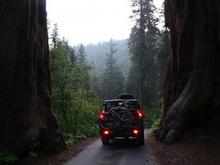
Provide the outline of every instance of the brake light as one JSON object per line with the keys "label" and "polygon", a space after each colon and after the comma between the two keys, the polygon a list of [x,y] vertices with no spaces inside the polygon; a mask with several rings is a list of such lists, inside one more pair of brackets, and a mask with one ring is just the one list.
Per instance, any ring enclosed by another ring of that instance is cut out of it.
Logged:
{"label": "brake light", "polygon": [[137,110],[137,114],[138,118],[143,118],[144,116],[144,112],[142,110],[138,109]]}
{"label": "brake light", "polygon": [[109,136],[111,133],[109,129],[106,128],[102,130],[102,135],[105,136]]}
{"label": "brake light", "polygon": [[104,120],[105,116],[105,111],[103,109],[99,114],[99,118],[100,120]]}
{"label": "brake light", "polygon": [[110,134],[109,130],[104,130],[103,134],[104,132],[104,135],[109,135]]}
{"label": "brake light", "polygon": [[132,130],[132,134],[136,136],[138,136],[140,134],[140,130],[135,128],[135,129]]}

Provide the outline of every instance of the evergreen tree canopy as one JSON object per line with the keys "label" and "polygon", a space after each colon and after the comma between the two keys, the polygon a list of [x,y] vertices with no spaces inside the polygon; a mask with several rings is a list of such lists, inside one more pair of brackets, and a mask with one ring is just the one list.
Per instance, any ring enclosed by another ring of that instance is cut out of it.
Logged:
{"label": "evergreen tree canopy", "polygon": [[[128,85],[127,89],[133,93],[140,100],[141,104],[149,104],[157,98],[158,88],[158,77],[156,63],[156,57],[158,50],[159,32],[159,28],[158,30],[157,25],[158,19],[154,15],[155,8],[152,0],[131,0],[133,9],[133,14],[131,18],[135,20],[135,24],[132,29],[129,40],[129,52],[132,64],[131,69],[133,69],[129,72],[128,81]],[[130,81],[134,81],[134,85],[131,85]]]}
{"label": "evergreen tree canopy", "polygon": [[109,43],[109,48],[108,52],[106,52],[105,68],[103,73],[102,74],[102,84],[101,82],[102,94],[104,98],[106,98],[110,99],[114,98],[118,95],[123,92],[124,84],[124,77],[122,72],[120,68],[117,64],[117,61],[115,57],[114,56],[117,50],[115,47],[117,46],[114,44],[112,38]]}
{"label": "evergreen tree canopy", "polygon": [[90,81],[91,77],[89,75],[89,71],[91,70],[91,66],[87,63],[86,58],[86,54],[84,46],[81,44],[78,51],[76,60],[77,66],[77,72],[80,76],[78,81],[78,85],[82,88],[88,90],[90,89]]}

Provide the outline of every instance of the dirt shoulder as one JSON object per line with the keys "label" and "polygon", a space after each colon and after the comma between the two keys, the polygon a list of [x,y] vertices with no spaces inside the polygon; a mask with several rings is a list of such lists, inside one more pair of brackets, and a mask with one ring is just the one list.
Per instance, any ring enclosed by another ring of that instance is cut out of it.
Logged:
{"label": "dirt shoulder", "polygon": [[19,165],[61,165],[65,162],[73,157],[78,153],[82,151],[85,147],[92,143],[99,138],[97,137],[90,137],[89,139],[83,140],[78,143],[71,146],[68,146],[66,149],[59,153],[56,154],[42,155],[38,157],[40,158],[23,160],[20,162],[19,161]]}
{"label": "dirt shoulder", "polygon": [[162,144],[155,140],[155,138],[150,136],[147,137],[147,141],[149,144],[152,150],[152,152],[156,160],[157,164],[158,165],[219,165],[220,163],[220,137],[218,133],[217,134],[213,134],[213,132],[203,133],[205,132],[198,131],[188,135],[188,137],[184,137],[181,141],[177,143],[172,145],[168,145]]}

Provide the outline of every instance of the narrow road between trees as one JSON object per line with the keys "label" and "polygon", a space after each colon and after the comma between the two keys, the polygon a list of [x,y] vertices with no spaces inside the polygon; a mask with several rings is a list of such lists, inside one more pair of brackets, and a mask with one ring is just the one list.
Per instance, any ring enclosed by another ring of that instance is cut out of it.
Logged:
{"label": "narrow road between trees", "polygon": [[[131,142],[127,142],[112,144],[108,146],[103,146],[100,139],[99,139],[92,144],[86,147],[83,151],[78,154],[72,159],[65,163],[65,165],[136,165],[155,165],[154,158],[151,156],[149,146],[145,140],[145,146],[138,146],[135,144]],[[147,131],[145,131],[145,136],[147,133]]]}

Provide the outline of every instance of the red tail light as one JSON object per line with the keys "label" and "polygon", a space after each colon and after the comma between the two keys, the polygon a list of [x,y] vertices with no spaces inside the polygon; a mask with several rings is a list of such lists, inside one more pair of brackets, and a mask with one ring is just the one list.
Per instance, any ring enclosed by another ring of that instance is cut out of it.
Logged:
{"label": "red tail light", "polygon": [[132,129],[132,133],[135,137],[136,136],[140,135],[140,130],[136,128],[134,129]]}
{"label": "red tail light", "polygon": [[104,130],[103,134],[105,135],[109,135],[110,134],[109,130]]}
{"label": "red tail light", "polygon": [[111,133],[109,129],[103,129],[102,131],[102,135],[105,136],[109,136]]}
{"label": "red tail light", "polygon": [[141,109],[137,109],[137,114],[138,118],[143,118],[144,117],[144,113]]}
{"label": "red tail light", "polygon": [[99,114],[99,118],[100,120],[104,120],[105,116],[105,111],[103,109]]}

